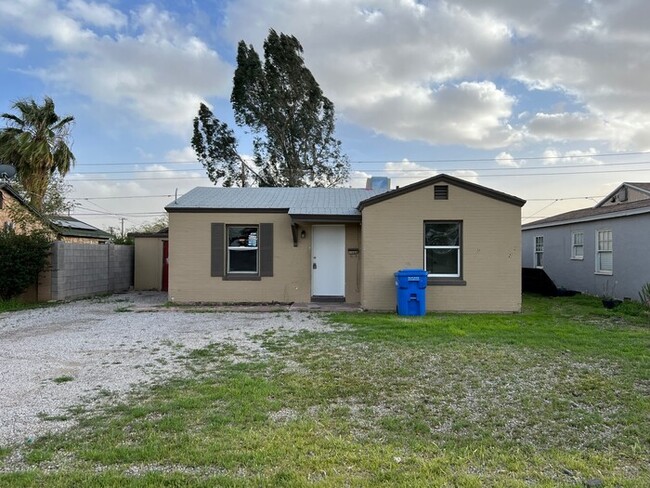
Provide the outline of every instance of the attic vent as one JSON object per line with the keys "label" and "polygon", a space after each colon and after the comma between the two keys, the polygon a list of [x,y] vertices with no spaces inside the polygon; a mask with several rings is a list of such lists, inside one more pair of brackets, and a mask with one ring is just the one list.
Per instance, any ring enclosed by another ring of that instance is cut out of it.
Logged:
{"label": "attic vent", "polygon": [[446,185],[434,185],[434,200],[448,200],[448,186]]}
{"label": "attic vent", "polygon": [[625,202],[628,200],[627,189],[626,187],[623,187],[614,195],[610,198],[610,202],[613,203]]}

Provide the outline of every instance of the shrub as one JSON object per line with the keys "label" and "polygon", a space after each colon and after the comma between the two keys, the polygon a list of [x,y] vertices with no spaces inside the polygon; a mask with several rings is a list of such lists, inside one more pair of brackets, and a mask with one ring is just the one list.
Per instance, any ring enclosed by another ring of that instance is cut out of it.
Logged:
{"label": "shrub", "polygon": [[0,230],[0,299],[8,300],[19,295],[37,280],[38,274],[45,266],[50,247],[50,240],[41,233],[17,234],[12,230]]}
{"label": "shrub", "polygon": [[642,286],[641,290],[639,293],[640,300],[645,306],[650,307],[650,281]]}

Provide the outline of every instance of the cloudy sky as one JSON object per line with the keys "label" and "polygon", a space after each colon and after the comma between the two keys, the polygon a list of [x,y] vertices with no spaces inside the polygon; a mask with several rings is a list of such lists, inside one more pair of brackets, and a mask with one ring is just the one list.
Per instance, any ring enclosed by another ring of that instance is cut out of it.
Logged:
{"label": "cloudy sky", "polygon": [[[0,112],[9,111],[14,100],[52,96],[59,114],[76,116],[73,146],[78,162],[67,178],[77,205],[74,215],[99,227],[120,226],[123,217],[126,229],[157,218],[177,191],[179,195],[198,185],[211,185],[189,146],[193,118],[201,101],[207,102],[221,120],[233,123],[229,101],[237,43],[242,39],[259,50],[270,28],[295,36],[302,42],[306,63],[337,108],[337,132],[352,163],[351,186],[363,186],[367,175],[387,175],[395,187],[443,172],[525,198],[524,222],[591,205],[623,181],[650,181],[650,6],[646,0],[459,1],[367,0],[177,0],[146,2],[131,0],[0,0]],[[240,134],[243,153],[251,152],[248,135]]]}

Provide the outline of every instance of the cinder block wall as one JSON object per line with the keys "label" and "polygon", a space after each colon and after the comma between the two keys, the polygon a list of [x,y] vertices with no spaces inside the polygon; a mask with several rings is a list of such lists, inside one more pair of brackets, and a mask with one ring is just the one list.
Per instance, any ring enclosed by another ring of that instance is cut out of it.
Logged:
{"label": "cinder block wall", "polygon": [[133,284],[133,246],[128,246],[66,243],[58,240],[52,246],[51,265],[52,287],[51,299],[58,300],[126,290]]}

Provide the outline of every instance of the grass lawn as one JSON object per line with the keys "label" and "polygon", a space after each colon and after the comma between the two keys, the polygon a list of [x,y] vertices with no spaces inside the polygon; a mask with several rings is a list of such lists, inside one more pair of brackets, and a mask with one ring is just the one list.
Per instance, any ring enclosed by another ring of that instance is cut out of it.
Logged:
{"label": "grass lawn", "polygon": [[627,303],[610,312],[592,297],[548,298],[526,296],[522,314],[457,315],[436,313],[422,318],[403,318],[390,314],[335,314],[329,317],[335,325],[334,333],[269,334],[258,338],[269,353],[252,356],[219,344],[190,352],[186,358],[189,375],[134,394],[126,401],[88,414],[78,410],[79,426],[64,434],[47,436],[29,445],[0,449],[0,486],[345,486],[582,486],[589,480],[602,480],[603,486],[650,487],[650,314],[639,306]]}

